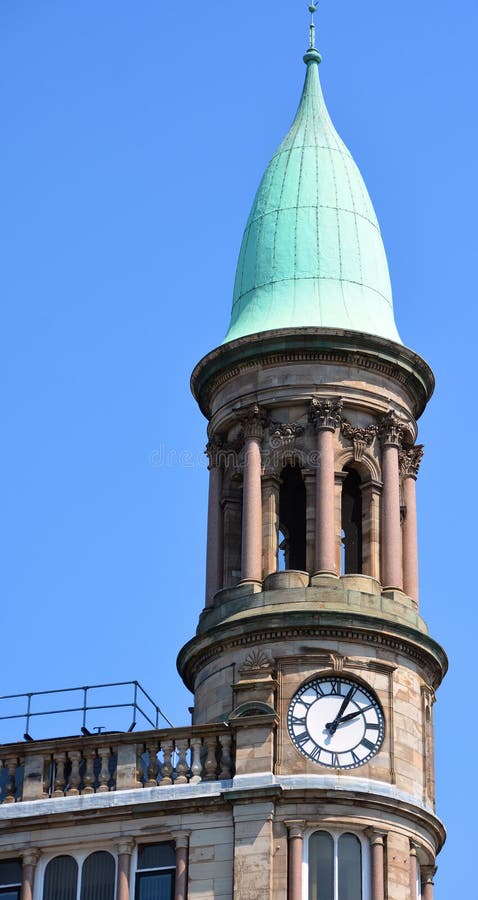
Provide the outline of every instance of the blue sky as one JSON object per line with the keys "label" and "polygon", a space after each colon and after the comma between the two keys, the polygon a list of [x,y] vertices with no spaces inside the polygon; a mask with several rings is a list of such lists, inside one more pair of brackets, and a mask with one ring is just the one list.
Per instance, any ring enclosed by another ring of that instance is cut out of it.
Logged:
{"label": "blue sky", "polygon": [[[204,460],[205,424],[189,392],[188,377],[197,360],[221,341],[227,328],[235,267],[243,228],[262,171],[291,122],[302,86],[307,35],[306,2],[190,4],[190,9],[151,0],[3,0],[0,6],[0,69],[4,137],[1,153],[0,270],[3,324],[1,341],[2,419],[2,693],[138,678],[177,724],[187,723],[191,699],[175,672],[176,651],[193,634],[203,597],[207,473]],[[450,833],[440,861],[435,898],[445,900],[474,882],[474,787],[477,729],[473,707],[475,642],[473,465],[476,430],[471,394],[475,383],[476,225],[476,36],[478,11],[473,1],[324,2],[318,16],[318,44],[325,58],[320,72],[331,118],[362,170],[380,221],[390,264],[397,322],[404,341],[428,360],[437,375],[437,392],[419,426],[426,453],[419,478],[422,614],[451,657],[451,669],[436,704],[438,807]]]}

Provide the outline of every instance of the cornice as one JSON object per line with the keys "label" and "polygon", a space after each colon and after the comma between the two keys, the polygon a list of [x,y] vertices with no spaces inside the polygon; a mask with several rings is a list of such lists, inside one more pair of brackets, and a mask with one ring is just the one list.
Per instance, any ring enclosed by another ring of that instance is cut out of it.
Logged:
{"label": "cornice", "polygon": [[206,665],[226,652],[231,650],[295,639],[343,640],[354,643],[370,645],[400,653],[421,668],[427,681],[434,689],[438,687],[447,671],[448,661],[445,653],[441,646],[427,635],[386,619],[373,618],[363,614],[346,612],[312,612],[298,610],[288,613],[286,618],[275,612],[264,612],[229,622],[224,622],[193,638],[182,648],[177,659],[177,668],[186,686],[192,691],[198,673]]}
{"label": "cornice", "polygon": [[420,416],[433,392],[435,383],[433,373],[427,363],[410,349],[386,339],[351,331],[311,328],[279,329],[248,336],[222,345],[209,353],[196,366],[191,377],[191,389],[206,418],[211,418],[211,398],[219,388],[246,370],[261,367],[275,366],[292,362],[321,362],[352,366],[378,373],[399,383],[409,393],[415,418]]}

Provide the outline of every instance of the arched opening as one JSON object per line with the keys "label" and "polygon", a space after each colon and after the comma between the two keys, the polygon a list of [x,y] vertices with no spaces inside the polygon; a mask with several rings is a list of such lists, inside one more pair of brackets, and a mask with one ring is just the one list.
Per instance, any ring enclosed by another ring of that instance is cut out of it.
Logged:
{"label": "arched opening", "polygon": [[341,532],[342,536],[341,561],[341,574],[362,574],[363,568],[363,540],[361,479],[356,470],[348,466],[343,470],[346,474],[342,487],[341,516]]}
{"label": "arched opening", "polygon": [[[281,483],[279,497],[279,543],[283,550],[284,555],[283,562],[284,568],[305,571],[306,567],[306,492],[300,466],[287,464],[281,473]],[[279,569],[281,568],[279,551]]]}

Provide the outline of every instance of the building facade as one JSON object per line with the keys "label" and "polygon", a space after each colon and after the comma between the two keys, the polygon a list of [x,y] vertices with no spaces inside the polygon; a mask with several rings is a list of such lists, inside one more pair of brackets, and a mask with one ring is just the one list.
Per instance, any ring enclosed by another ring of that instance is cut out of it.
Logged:
{"label": "building facade", "polygon": [[416,482],[424,447],[417,443],[417,422],[434,388],[433,373],[420,357],[402,344],[395,324],[387,262],[376,217],[360,172],[334,129],[323,100],[312,23],[304,89],[294,123],[265,171],[247,223],[237,269],[231,324],[224,343],[199,362],[192,375],[192,390],[208,422],[209,489],[206,602],[195,635],[179,653],[178,670],[195,697],[191,727],[34,741],[1,747],[0,895],[17,900],[241,900],[432,900],[435,861],[446,836],[435,811],[433,712],[435,693],[446,671],[446,658],[419,615]]}

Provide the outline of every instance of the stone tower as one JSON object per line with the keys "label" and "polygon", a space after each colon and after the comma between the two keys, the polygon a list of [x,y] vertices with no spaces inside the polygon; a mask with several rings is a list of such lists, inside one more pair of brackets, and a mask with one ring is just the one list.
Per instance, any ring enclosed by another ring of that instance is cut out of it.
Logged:
{"label": "stone tower", "polygon": [[195,637],[181,650],[177,667],[195,697],[193,725],[229,722],[235,736],[235,779],[229,796],[234,822],[234,897],[317,900],[432,900],[436,856],[444,841],[444,828],[436,816],[433,750],[433,702],[446,668],[446,654],[429,635],[418,608],[417,524],[415,486],[423,449],[417,442],[417,422],[434,388],[433,372],[419,356],[402,344],[395,324],[387,262],[374,209],[357,166],[332,125],[321,91],[313,21],[304,88],[295,120],[263,176],[245,230],[237,269],[231,323],[224,343],[199,362],[192,375],[192,390],[208,422],[209,490],[206,603]]}

